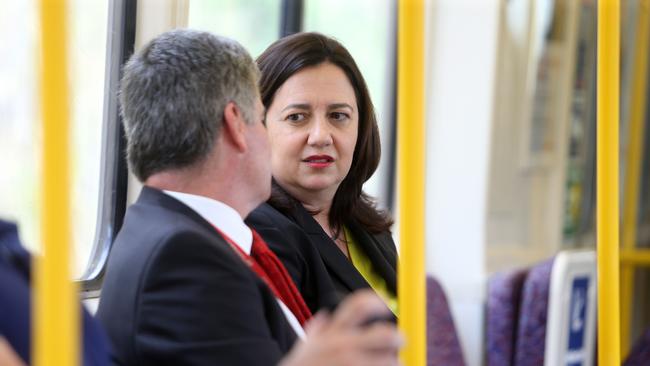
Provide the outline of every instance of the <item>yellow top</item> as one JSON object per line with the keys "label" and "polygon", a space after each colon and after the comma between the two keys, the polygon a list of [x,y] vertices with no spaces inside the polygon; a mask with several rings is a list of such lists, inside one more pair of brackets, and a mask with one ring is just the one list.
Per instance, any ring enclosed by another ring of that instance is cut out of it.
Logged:
{"label": "yellow top", "polygon": [[398,305],[396,296],[388,288],[385,279],[380,276],[363,250],[354,239],[348,229],[344,226],[344,232],[350,257],[351,261],[354,266],[369,284],[374,291],[385,301],[387,305],[394,314],[398,316]]}

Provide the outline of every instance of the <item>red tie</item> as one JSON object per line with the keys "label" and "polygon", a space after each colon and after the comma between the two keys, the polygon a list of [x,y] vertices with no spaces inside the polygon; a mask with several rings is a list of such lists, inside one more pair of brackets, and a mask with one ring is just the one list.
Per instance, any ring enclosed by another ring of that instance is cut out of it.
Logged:
{"label": "red tie", "polygon": [[268,286],[277,298],[279,298],[289,309],[303,327],[312,315],[286,269],[274,253],[269,249],[267,245],[258,233],[251,228],[253,239],[251,255],[246,254],[243,250],[226,235],[215,227],[215,228],[228,243],[240,256],[243,260]]}
{"label": "red tie", "polygon": [[251,253],[252,258],[256,261],[268,277],[275,288],[278,296],[296,317],[302,326],[313,316],[296,287],[287,270],[274,253],[269,249],[267,245],[261,237],[255,230],[251,229],[253,236],[253,241]]}

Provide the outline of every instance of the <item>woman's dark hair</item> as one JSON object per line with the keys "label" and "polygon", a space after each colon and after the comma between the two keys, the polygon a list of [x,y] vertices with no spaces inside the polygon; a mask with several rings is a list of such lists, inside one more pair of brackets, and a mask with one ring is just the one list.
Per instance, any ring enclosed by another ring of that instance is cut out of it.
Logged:
{"label": "woman's dark hair", "polygon": [[[362,186],[374,173],[379,163],[381,153],[379,133],[373,105],[365,82],[352,56],[338,41],[318,33],[299,33],[281,39],[270,45],[256,60],[261,72],[260,85],[261,96],[264,106],[268,109],[272,103],[276,92],[285,81],[300,70],[327,62],[334,64],[344,71],[355,92],[359,114],[358,135],[350,170],[335,194],[329,214],[329,221],[337,234],[344,223],[352,219],[372,233],[388,230],[392,224],[392,220],[388,213],[377,209],[373,198],[362,192]],[[275,183],[269,203],[285,213],[291,210],[298,202]]]}

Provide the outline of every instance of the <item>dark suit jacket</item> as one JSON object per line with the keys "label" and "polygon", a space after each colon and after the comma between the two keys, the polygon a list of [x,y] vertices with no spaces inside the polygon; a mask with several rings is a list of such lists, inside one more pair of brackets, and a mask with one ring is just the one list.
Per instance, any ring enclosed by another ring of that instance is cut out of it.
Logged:
{"label": "dark suit jacket", "polygon": [[311,311],[315,314],[321,307],[332,308],[338,304],[340,297],[321,259],[320,254],[302,229],[270,205],[265,203],[252,212],[246,219],[246,223],[259,233],[271,249],[283,263]]}
{"label": "dark suit jacket", "polygon": [[[312,255],[303,254],[304,263],[300,267],[312,268],[312,274],[320,277],[326,276],[332,281],[340,297],[344,296],[358,289],[371,287],[349,260],[340,250],[309,212],[299,205],[285,215],[267,204],[263,204],[255,210],[248,216],[247,220],[261,235],[288,268],[295,268],[293,254],[287,247],[302,247],[302,253],[306,252],[304,241],[309,240],[311,247],[316,248],[321,260],[316,260]],[[396,294],[396,270],[397,254],[395,245],[389,232],[383,232],[379,234],[372,234],[368,232],[357,223],[350,221],[345,224],[356,241],[368,257],[380,276],[384,278],[390,291]],[[301,274],[292,274],[302,292],[305,285],[301,283]],[[316,303],[315,307],[319,308],[331,305],[328,303]],[[311,298],[310,293],[302,293],[305,298]],[[323,263],[326,270],[326,274],[321,271]],[[321,278],[319,282],[327,282]],[[301,229],[296,231],[295,226]]]}
{"label": "dark suit jacket", "polygon": [[115,350],[115,363],[125,365],[275,365],[294,343],[296,337],[271,291],[244,263],[212,226],[193,210],[177,200],[155,189],[144,187],[138,201],[128,209],[123,226],[115,241],[109,260],[97,316],[104,323]]}
{"label": "dark suit jacket", "polygon": [[[26,364],[30,364],[31,324],[31,315],[30,306],[31,302],[30,281],[31,257],[19,242],[16,225],[0,220],[0,335],[5,338],[14,350]],[[106,336],[96,320],[91,317],[87,311],[80,306],[81,322],[82,327],[81,340],[83,365],[105,366],[109,364],[109,351]]]}

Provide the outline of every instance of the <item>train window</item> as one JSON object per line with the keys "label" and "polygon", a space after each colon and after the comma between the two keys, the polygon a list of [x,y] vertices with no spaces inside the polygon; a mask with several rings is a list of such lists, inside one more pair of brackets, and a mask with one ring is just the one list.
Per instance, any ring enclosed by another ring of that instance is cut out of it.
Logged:
{"label": "train window", "polygon": [[35,70],[37,19],[35,2],[20,1],[18,2],[5,2],[0,17],[0,52],[3,56],[0,60],[0,112],[2,119],[0,126],[0,156],[2,156],[2,174],[0,174],[0,215],[5,219],[17,221],[24,241],[33,249],[37,249],[39,223],[38,218],[39,188],[36,183],[39,172],[37,168],[40,161],[37,150],[39,140],[37,100],[37,76]]}
{"label": "train window", "polygon": [[[590,168],[591,106],[592,77],[594,49],[592,4],[588,2],[566,2],[551,0],[537,2],[509,1],[505,9],[503,36],[500,41],[496,88],[497,101],[495,111],[490,174],[487,232],[488,250],[487,270],[492,272],[529,264],[555,254],[581,230],[580,219],[585,216],[582,204],[591,202],[589,194]],[[562,198],[564,191],[568,192],[566,199]]]}
{"label": "train window", "polygon": [[320,32],[338,39],[351,52],[367,83],[378,119],[382,145],[382,159],[377,171],[364,187],[366,192],[379,199],[379,203],[385,207],[389,206],[388,187],[391,183],[386,178],[391,179],[390,163],[393,158],[389,149],[392,140],[394,104],[394,77],[394,17],[396,11],[394,2],[387,0],[360,0],[351,2],[343,0],[321,1],[307,0],[305,4],[304,23],[304,30]]}
{"label": "train window", "polygon": [[232,38],[239,42],[255,57],[261,53],[265,48],[278,38],[280,26],[280,20],[281,0],[236,0],[224,1],[202,0],[190,0],[188,25],[190,28],[210,31],[220,35]]}
{"label": "train window", "polygon": [[566,190],[564,203],[563,240],[565,246],[593,246],[595,242],[594,230],[595,216],[595,178],[596,156],[596,39],[596,8],[594,3],[584,2],[581,6],[578,23],[575,67],[572,88],[568,149],[567,155]]}
{"label": "train window", "polygon": [[[38,5],[36,1],[3,2],[3,10],[0,19],[0,53],[4,56],[0,62],[0,115],[4,116],[0,127],[0,153],[3,157],[3,173],[0,179],[0,216],[17,222],[24,242],[31,251],[39,253],[40,233],[40,175],[42,135],[40,128],[38,62]],[[68,38],[71,132],[71,212],[73,225],[72,232],[74,247],[73,274],[79,278],[86,268],[93,247],[98,207],[102,128],[104,71],[106,54],[105,44],[108,14],[107,2],[100,4],[83,0],[69,0],[68,5]]]}

